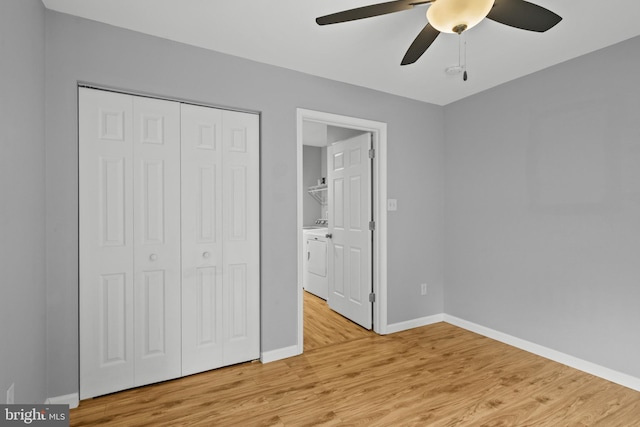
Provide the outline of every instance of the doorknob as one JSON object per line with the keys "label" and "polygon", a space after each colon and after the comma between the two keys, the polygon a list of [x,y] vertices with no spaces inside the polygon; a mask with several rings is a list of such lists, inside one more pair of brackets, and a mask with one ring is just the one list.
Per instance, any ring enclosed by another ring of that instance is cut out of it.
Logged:
{"label": "doorknob", "polygon": [[329,233],[325,235],[325,237],[330,239],[332,238],[332,234],[330,233]]}
{"label": "doorknob", "polygon": [[156,261],[158,257],[157,256],[156,254],[151,254],[149,257],[150,261]]}
{"label": "doorknob", "polygon": [[206,251],[207,252],[204,252],[202,256],[204,257],[202,258],[208,259],[210,256],[210,252]]}

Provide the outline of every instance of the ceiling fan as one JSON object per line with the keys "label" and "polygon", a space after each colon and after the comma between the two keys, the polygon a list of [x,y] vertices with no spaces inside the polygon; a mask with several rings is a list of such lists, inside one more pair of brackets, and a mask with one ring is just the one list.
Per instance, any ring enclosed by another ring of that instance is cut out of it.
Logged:
{"label": "ceiling fan", "polygon": [[418,5],[429,4],[426,15],[428,22],[418,35],[410,46],[402,60],[401,65],[407,65],[416,62],[434,41],[441,32],[460,34],[476,25],[486,17],[494,21],[513,27],[536,32],[545,32],[562,20],[560,16],[542,7],[523,0],[397,0],[348,10],[316,18],[317,25],[326,25],[362,19],[411,9]]}

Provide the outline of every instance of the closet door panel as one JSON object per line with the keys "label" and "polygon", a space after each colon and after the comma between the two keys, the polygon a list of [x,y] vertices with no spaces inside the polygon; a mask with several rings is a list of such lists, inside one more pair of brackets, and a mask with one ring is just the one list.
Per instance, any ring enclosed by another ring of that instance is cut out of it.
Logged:
{"label": "closet door panel", "polygon": [[80,88],[79,93],[79,244],[81,249],[79,254],[80,342],[80,395],[82,399],[132,387],[134,367],[133,324],[133,207],[132,96],[123,95]]}
{"label": "closet door panel", "polygon": [[222,202],[224,207],[223,222],[224,243],[223,272],[225,309],[224,314],[224,330],[225,342],[223,363],[227,365],[259,358],[259,297],[260,293],[259,262],[259,121],[258,115],[223,110],[223,178],[224,184]]}
{"label": "closet door panel", "polygon": [[186,375],[223,366],[223,252],[222,171],[222,115],[220,110],[183,104],[181,108],[182,200],[182,374]]}
{"label": "closet door panel", "polygon": [[80,88],[79,93],[79,133],[80,357],[81,399],[87,398],[259,358],[259,294],[259,116],[92,89]]}
{"label": "closet door panel", "polygon": [[141,97],[133,97],[134,217],[135,360],[135,385],[142,385],[178,377],[181,373],[181,340],[180,207],[180,103]]}

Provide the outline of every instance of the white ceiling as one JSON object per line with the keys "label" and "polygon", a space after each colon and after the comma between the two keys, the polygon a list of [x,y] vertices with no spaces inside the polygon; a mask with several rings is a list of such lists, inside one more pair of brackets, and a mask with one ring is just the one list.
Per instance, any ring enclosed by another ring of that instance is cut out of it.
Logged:
{"label": "white ceiling", "polygon": [[564,19],[547,33],[535,33],[511,28],[486,19],[466,33],[468,81],[464,83],[460,75],[452,76],[445,74],[445,68],[458,64],[458,35],[442,34],[415,64],[400,67],[400,62],[410,44],[426,23],[426,6],[417,6],[412,10],[356,21],[320,27],[315,22],[316,17],[352,8],[383,2],[387,0],[43,0],[44,5],[50,9],[237,56],[440,105],[444,105],[516,78],[635,36],[640,35],[640,0],[529,0],[556,13]]}

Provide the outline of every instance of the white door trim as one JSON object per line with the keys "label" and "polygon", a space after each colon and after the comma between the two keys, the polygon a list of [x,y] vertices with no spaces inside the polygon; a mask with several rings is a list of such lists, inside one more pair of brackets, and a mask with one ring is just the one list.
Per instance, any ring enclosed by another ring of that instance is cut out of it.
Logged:
{"label": "white door trim", "polygon": [[298,272],[297,276],[298,302],[298,329],[297,342],[298,354],[303,353],[303,291],[302,287],[303,261],[301,244],[302,240],[303,214],[303,134],[303,121],[310,121],[340,127],[372,132],[373,146],[376,153],[373,164],[373,211],[376,224],[374,235],[373,257],[374,261],[373,282],[373,288],[376,298],[373,308],[374,331],[379,334],[387,334],[387,214],[386,210],[387,188],[387,123],[299,108],[297,112],[297,235],[298,248],[297,255]]}

